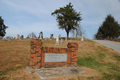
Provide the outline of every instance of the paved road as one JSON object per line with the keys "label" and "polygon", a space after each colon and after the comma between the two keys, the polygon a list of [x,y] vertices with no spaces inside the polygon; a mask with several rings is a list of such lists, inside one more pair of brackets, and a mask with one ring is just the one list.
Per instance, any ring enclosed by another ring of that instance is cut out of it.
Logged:
{"label": "paved road", "polygon": [[108,47],[111,48],[120,53],[120,43],[117,43],[108,41],[102,40],[92,40],[95,41]]}

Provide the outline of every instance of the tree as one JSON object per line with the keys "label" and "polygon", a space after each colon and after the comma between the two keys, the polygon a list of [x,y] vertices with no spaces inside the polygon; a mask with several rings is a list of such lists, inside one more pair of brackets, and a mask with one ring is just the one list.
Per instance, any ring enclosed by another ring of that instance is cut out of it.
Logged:
{"label": "tree", "polygon": [[120,23],[119,25],[119,37],[120,35]]}
{"label": "tree", "polygon": [[114,17],[109,14],[110,15],[107,15],[106,19],[105,17],[105,22],[104,20],[101,26],[100,26],[96,35],[95,35],[97,39],[102,39],[100,38],[104,39],[108,37],[108,36],[112,38],[115,38],[119,36],[120,34],[120,28],[118,23],[114,18]]}
{"label": "tree", "polygon": [[5,33],[6,28],[7,28],[9,27],[5,26],[4,21],[1,17],[0,15],[0,36],[3,36],[1,37],[5,36],[6,32]]}
{"label": "tree", "polygon": [[56,9],[51,15],[55,15],[53,14],[57,15],[57,19],[56,19],[58,23],[59,27],[60,25],[59,29],[65,29],[65,30],[67,34],[67,39],[69,35],[69,31],[72,29],[74,29],[79,26],[79,22],[82,20],[80,16],[81,15],[80,12],[78,13],[74,10],[73,5],[72,6],[70,2],[69,4],[63,7],[60,7],[60,9]]}

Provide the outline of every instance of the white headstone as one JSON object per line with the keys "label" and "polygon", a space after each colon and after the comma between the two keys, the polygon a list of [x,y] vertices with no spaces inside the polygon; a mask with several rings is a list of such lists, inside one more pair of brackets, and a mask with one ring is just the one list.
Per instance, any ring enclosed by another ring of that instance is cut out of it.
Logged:
{"label": "white headstone", "polygon": [[65,37],[65,42],[67,42],[67,37]]}
{"label": "white headstone", "polygon": [[74,38],[76,38],[76,29],[74,29]]}
{"label": "white headstone", "polygon": [[59,35],[57,35],[56,40],[56,44],[59,44]]}
{"label": "white headstone", "polygon": [[81,43],[83,43],[84,39],[84,37],[82,33],[81,39]]}
{"label": "white headstone", "polygon": [[13,37],[10,37],[11,40],[13,40]]}
{"label": "white headstone", "polygon": [[61,43],[63,43],[63,39],[61,37]]}
{"label": "white headstone", "polygon": [[31,34],[31,39],[33,39],[33,34]]}
{"label": "white headstone", "polygon": [[20,35],[18,33],[16,36],[16,39],[20,39]]}
{"label": "white headstone", "polygon": [[42,41],[42,37],[43,35],[44,34],[40,33],[40,38]]}

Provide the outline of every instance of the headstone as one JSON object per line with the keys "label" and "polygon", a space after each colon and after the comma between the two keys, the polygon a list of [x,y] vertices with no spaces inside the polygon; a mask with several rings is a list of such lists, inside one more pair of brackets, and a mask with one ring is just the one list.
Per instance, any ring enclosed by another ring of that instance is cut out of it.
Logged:
{"label": "headstone", "polygon": [[84,37],[82,33],[81,39],[81,43],[83,43],[84,39]]}
{"label": "headstone", "polygon": [[43,39],[43,32],[41,31],[39,35],[41,40]]}
{"label": "headstone", "polygon": [[31,39],[33,39],[33,34],[31,34]]}
{"label": "headstone", "polygon": [[76,38],[76,29],[74,29],[74,38]]}
{"label": "headstone", "polygon": [[12,37],[9,39],[13,40],[15,38]]}
{"label": "headstone", "polygon": [[61,43],[63,43],[63,39],[61,37]]}
{"label": "headstone", "polygon": [[20,35],[18,33],[16,36],[16,39],[20,39]]}
{"label": "headstone", "polygon": [[53,38],[53,34],[50,34],[50,40],[54,39]]}
{"label": "headstone", "polygon": [[59,44],[59,35],[57,35],[56,40],[56,44]]}
{"label": "headstone", "polygon": [[4,37],[0,36],[0,40],[4,39],[2,38]]}
{"label": "headstone", "polygon": [[24,37],[25,36],[21,35],[20,39],[23,39]]}
{"label": "headstone", "polygon": [[65,42],[67,42],[67,37],[65,37]]}

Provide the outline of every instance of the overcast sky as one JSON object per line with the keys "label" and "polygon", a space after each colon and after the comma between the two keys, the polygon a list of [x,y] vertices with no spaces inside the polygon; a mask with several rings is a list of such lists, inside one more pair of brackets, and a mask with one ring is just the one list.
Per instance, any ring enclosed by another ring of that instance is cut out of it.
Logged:
{"label": "overcast sky", "polygon": [[[65,31],[66,30],[62,30],[58,29],[58,24],[55,16],[51,16],[52,11],[53,12],[60,7],[62,7],[66,5],[70,2],[72,3],[73,7],[77,12],[81,12],[82,15],[81,16],[83,20],[82,20],[80,24],[82,27],[86,32],[85,36],[90,39],[93,39],[93,36],[97,31],[99,27],[105,19],[108,14],[111,14],[120,25],[120,0],[0,0],[0,15],[4,21],[5,25],[9,27],[9,28],[6,29],[6,36],[11,36],[16,37],[17,34],[24,35],[24,37],[25,37],[32,32],[34,32],[38,38],[40,32],[42,31],[43,33],[43,37],[50,37],[50,34],[54,34],[54,38],[55,37],[60,34],[61,34],[62,37],[64,37],[67,35]],[[69,38],[70,37],[73,35],[69,34]]]}

